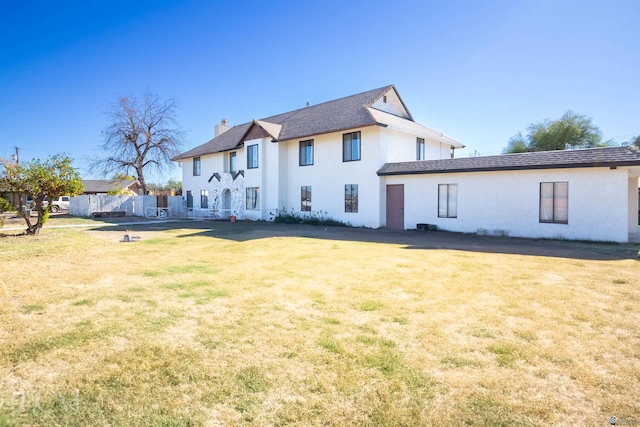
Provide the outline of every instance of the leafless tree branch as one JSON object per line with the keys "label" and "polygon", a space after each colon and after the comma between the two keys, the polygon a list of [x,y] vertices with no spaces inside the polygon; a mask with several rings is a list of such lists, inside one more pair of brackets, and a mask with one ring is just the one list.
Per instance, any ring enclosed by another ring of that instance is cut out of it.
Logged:
{"label": "leafless tree branch", "polygon": [[185,140],[185,134],[180,128],[176,118],[176,112],[179,108],[178,102],[172,98],[165,100],[147,90],[142,95],[140,99],[133,97],[122,97],[112,106],[110,111],[106,113],[111,123],[103,131],[103,143],[98,147],[108,154],[104,157],[94,159],[90,164],[90,170],[107,175],[116,172],[123,172],[127,175],[133,169],[146,195],[148,189],[145,177],[145,171],[150,170],[161,172],[171,165],[171,158],[180,153]]}

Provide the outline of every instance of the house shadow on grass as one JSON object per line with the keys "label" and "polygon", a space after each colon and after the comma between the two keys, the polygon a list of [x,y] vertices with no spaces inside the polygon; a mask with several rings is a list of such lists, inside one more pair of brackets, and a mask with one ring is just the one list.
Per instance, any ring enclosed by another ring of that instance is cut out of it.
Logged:
{"label": "house shadow on grass", "polygon": [[399,231],[383,229],[378,230],[362,228],[315,226],[303,224],[283,224],[264,222],[240,221],[235,223],[206,220],[187,220],[183,221],[114,224],[92,230],[117,231],[133,233],[140,231],[183,230],[175,237],[179,239],[195,236],[200,236],[242,242],[275,237],[294,237],[343,241],[369,242],[374,243],[400,245],[409,250],[452,250],[484,253],[511,254],[590,260],[618,260],[629,259],[639,261],[640,245],[591,242],[527,239],[521,238],[484,236],[438,231],[419,231],[415,230]]}

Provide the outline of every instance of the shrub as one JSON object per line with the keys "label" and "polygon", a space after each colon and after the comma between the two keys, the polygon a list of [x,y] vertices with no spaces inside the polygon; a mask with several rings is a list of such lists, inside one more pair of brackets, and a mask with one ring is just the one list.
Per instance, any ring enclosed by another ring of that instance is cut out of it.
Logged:
{"label": "shrub", "polygon": [[350,224],[344,222],[330,217],[326,211],[296,212],[294,212],[292,208],[288,213],[284,207],[278,214],[273,222],[291,224],[306,224],[315,225],[348,227]]}
{"label": "shrub", "polygon": [[44,226],[49,218],[49,207],[47,206],[43,208],[43,214],[41,224],[41,226]]}
{"label": "shrub", "polygon": [[15,211],[15,210],[11,204],[5,199],[1,197],[0,198],[0,213],[8,212],[12,212]]}

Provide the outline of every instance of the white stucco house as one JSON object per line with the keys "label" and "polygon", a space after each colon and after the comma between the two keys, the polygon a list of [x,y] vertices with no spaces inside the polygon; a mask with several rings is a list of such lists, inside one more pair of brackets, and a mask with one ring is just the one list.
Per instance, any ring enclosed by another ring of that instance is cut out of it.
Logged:
{"label": "white stucco house", "polygon": [[394,86],[385,87],[231,127],[224,121],[216,127],[214,139],[175,157],[182,165],[183,195],[191,215],[226,218],[231,215],[248,220],[272,220],[283,211],[304,215],[315,212],[356,226],[413,229],[426,224],[451,231],[539,238],[579,239],[624,242],[638,239],[638,178],[640,174],[640,152],[628,147],[618,147],[467,158],[454,158],[455,149],[464,147],[458,142],[415,122]]}

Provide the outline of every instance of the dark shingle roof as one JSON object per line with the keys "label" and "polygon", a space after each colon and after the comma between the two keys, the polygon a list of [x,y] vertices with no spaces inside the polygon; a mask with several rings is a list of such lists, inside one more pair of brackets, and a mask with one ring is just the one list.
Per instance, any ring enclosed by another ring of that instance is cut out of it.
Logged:
{"label": "dark shingle roof", "polygon": [[[366,126],[376,125],[377,122],[367,108],[395,86],[390,85],[381,88],[292,111],[265,118],[260,121],[281,125],[278,141],[282,141]],[[230,150],[240,147],[247,132],[258,121],[252,121],[234,127],[204,144],[177,156],[171,159],[175,161],[199,156],[212,153]]]}
{"label": "dark shingle roof", "polygon": [[390,175],[424,174],[513,170],[571,168],[586,167],[629,166],[640,166],[640,152],[630,147],[608,147],[599,148],[537,152],[480,157],[388,163],[384,164],[377,174],[381,176]]}

